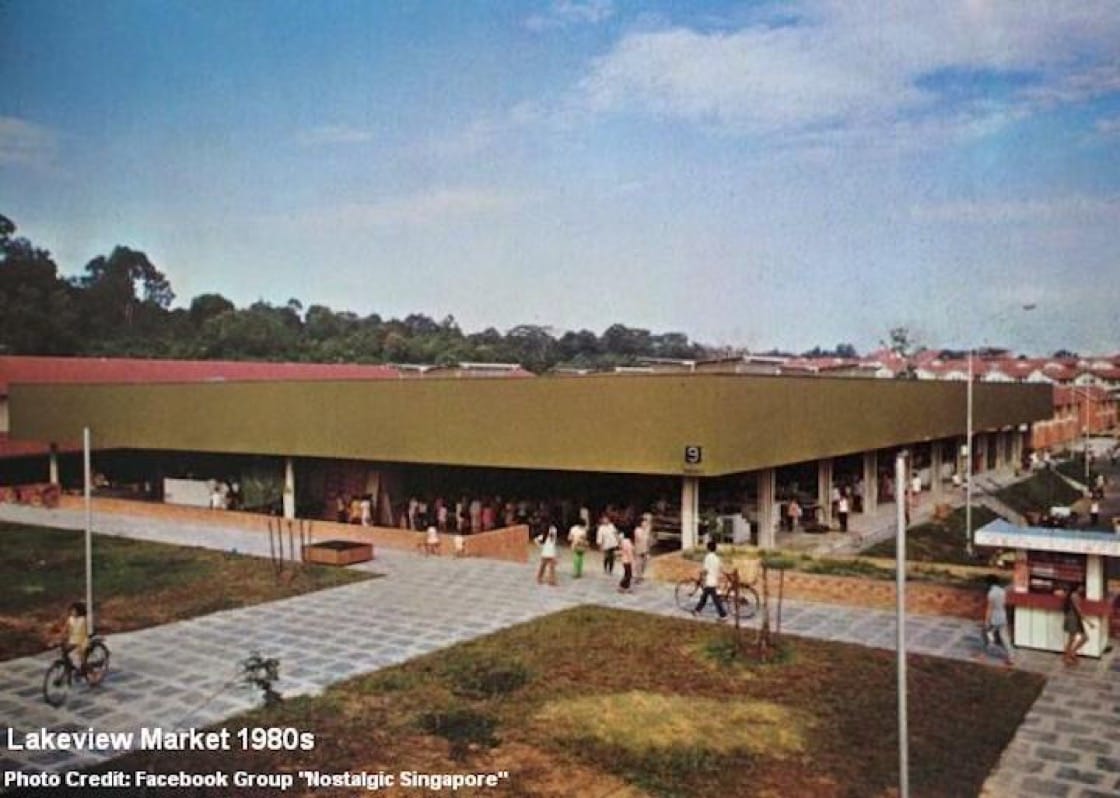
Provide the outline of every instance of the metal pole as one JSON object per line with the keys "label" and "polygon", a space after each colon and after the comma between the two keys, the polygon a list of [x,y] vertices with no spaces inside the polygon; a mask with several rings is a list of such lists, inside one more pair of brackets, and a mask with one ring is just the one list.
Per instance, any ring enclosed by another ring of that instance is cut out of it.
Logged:
{"label": "metal pole", "polygon": [[908,759],[908,724],[907,701],[906,645],[905,628],[906,533],[905,504],[907,496],[906,485],[906,454],[900,451],[896,457],[895,471],[896,525],[896,593],[897,661],[899,752],[899,798],[909,798]]}
{"label": "metal pole", "polygon": [[1089,393],[1087,387],[1084,392],[1085,402],[1085,417],[1083,425],[1083,447],[1084,473],[1086,485],[1088,485],[1090,478],[1089,455],[1089,422],[1090,418]]}
{"label": "metal pole", "polygon": [[85,566],[87,625],[89,634],[93,635],[95,628],[95,622],[93,599],[92,556],[92,513],[90,433],[90,429],[86,426],[83,430],[84,475],[85,527]]}
{"label": "metal pole", "polygon": [[965,486],[966,490],[965,519],[966,551],[970,558],[973,552],[972,545],[972,513],[973,461],[972,450],[973,428],[973,361],[974,351],[970,350],[968,356],[966,403],[966,453]]}

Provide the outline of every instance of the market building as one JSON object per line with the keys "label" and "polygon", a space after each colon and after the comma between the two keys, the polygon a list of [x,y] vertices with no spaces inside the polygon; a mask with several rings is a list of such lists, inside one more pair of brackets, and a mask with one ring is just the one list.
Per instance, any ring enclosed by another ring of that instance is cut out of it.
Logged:
{"label": "market building", "polygon": [[[844,489],[862,513],[892,499],[893,453],[905,448],[925,490],[937,497],[963,469],[967,387],[960,382],[690,373],[669,373],[500,379],[278,379],[126,383],[11,383],[7,389],[11,441],[45,441],[53,452],[51,478],[67,482],[66,468],[59,476],[58,451],[90,429],[106,484],[144,485],[145,497],[160,499],[165,479],[234,479],[244,486],[246,503],[290,517],[329,517],[333,501],[359,494],[371,496],[377,523],[397,525],[413,495],[438,496],[448,504],[467,492],[507,497],[545,497],[572,507],[629,503],[658,510],[662,522],[688,548],[696,543],[702,514],[739,515],[747,521],[733,533],[767,547],[776,545],[785,501],[796,496],[814,523],[835,524],[835,490]],[[974,386],[974,469],[1012,468],[1021,462],[1032,423],[1051,417],[1051,386],[985,383]]]}

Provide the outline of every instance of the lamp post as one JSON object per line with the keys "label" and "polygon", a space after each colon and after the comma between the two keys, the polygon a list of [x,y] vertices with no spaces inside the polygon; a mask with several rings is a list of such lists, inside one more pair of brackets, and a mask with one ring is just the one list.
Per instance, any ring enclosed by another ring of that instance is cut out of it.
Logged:
{"label": "lamp post", "polygon": [[973,385],[974,379],[973,366],[974,350],[970,349],[968,355],[966,399],[966,410],[967,416],[965,454],[966,463],[965,482],[966,494],[965,517],[966,553],[971,558],[973,554],[972,535],[972,517],[973,457],[972,452],[973,430]]}
{"label": "lamp post", "polygon": [[1090,478],[1089,451],[1090,399],[1089,389],[1086,385],[1083,390],[1085,412],[1082,424],[1083,452],[1085,482],[1088,486]]}
{"label": "lamp post", "polygon": [[95,618],[93,602],[92,543],[92,509],[91,490],[92,480],[91,457],[91,439],[89,427],[84,427],[83,432],[84,496],[85,514],[85,532],[84,536],[85,552],[86,608],[87,616],[87,631],[92,635],[95,631]]}
{"label": "lamp post", "polygon": [[897,700],[899,735],[899,798],[909,798],[908,749],[908,724],[905,611],[906,603],[906,540],[907,452],[901,451],[896,454],[895,471],[896,532],[896,644]]}
{"label": "lamp post", "polygon": [[[975,355],[975,348],[970,348],[968,354],[966,401],[966,462],[965,483],[966,491],[965,522],[966,552],[970,558],[973,553],[972,518],[972,489],[974,465],[973,456],[973,393],[974,371],[973,363]],[[1028,303],[1021,306],[1023,312],[1031,312],[1037,307],[1035,303]],[[1005,317],[1005,313],[996,318]]]}

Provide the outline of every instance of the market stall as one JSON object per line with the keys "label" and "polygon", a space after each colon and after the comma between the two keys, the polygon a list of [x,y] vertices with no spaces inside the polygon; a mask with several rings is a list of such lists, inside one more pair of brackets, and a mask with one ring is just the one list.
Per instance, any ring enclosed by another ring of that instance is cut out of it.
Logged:
{"label": "market stall", "polygon": [[1106,558],[1120,556],[1120,536],[1108,533],[1056,528],[1020,527],[999,519],[975,531],[975,545],[1015,551],[1014,577],[1007,601],[1015,608],[1014,625],[1014,642],[1016,646],[1059,652],[1063,651],[1066,637],[1063,627],[1063,607],[1066,591],[1075,584],[1085,584],[1085,599],[1080,606],[1088,623],[1088,641],[1081,651],[1083,655],[1099,657],[1109,644],[1112,597],[1107,593]]}

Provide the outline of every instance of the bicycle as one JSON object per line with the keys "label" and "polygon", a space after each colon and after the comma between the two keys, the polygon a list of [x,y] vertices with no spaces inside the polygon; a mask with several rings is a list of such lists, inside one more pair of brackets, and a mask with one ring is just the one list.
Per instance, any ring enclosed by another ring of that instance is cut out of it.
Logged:
{"label": "bicycle", "polygon": [[45,701],[53,707],[59,707],[64,703],[75,678],[84,680],[88,686],[95,687],[102,682],[108,670],[110,655],[108,647],[100,637],[95,636],[91,638],[81,667],[75,667],[71,660],[66,642],[59,645],[61,655],[48,666],[43,683],[43,693]]}
{"label": "bicycle", "polygon": [[[684,611],[691,612],[698,602],[703,588],[703,579],[700,575],[678,580],[675,588],[674,595],[677,606]],[[757,613],[760,605],[759,595],[751,584],[740,581],[739,590],[739,618],[750,619]],[[734,608],[731,604],[731,583],[727,573],[722,573],[716,592],[730,616],[734,614]]]}

